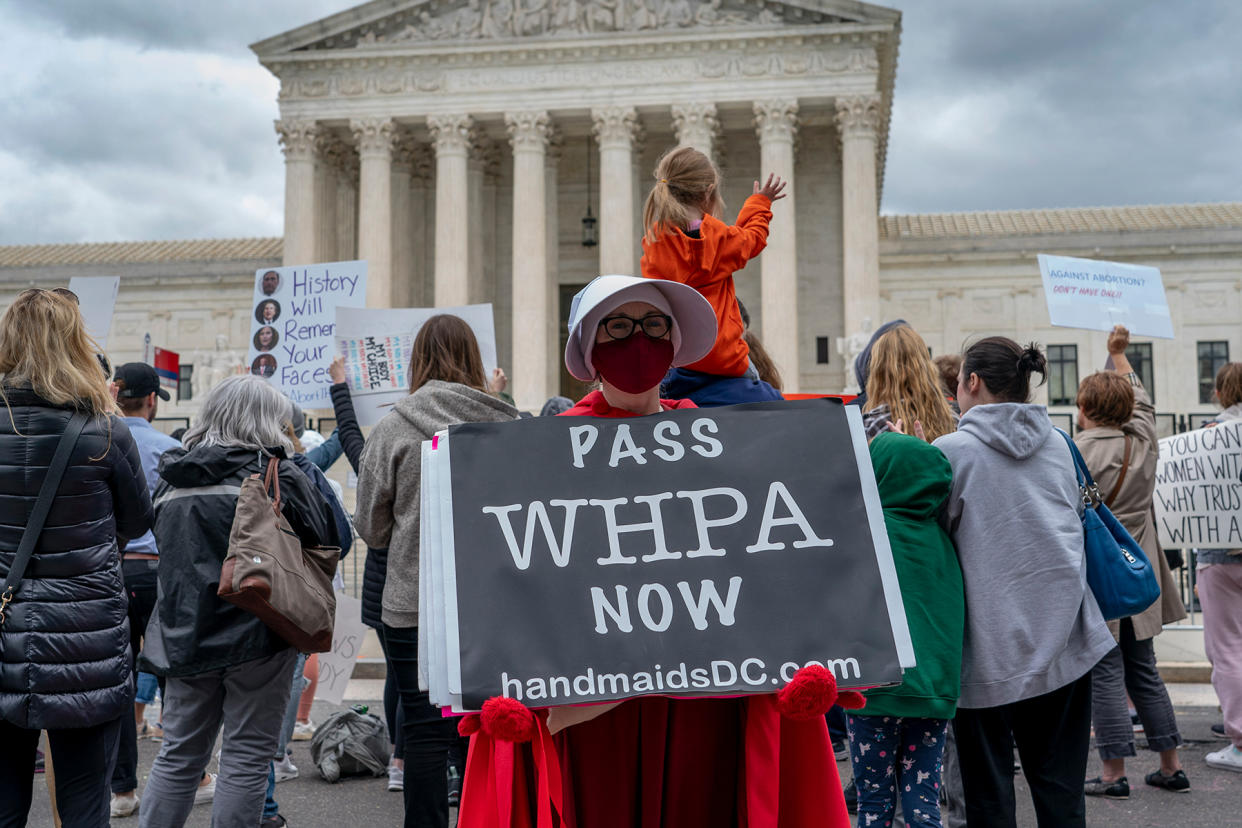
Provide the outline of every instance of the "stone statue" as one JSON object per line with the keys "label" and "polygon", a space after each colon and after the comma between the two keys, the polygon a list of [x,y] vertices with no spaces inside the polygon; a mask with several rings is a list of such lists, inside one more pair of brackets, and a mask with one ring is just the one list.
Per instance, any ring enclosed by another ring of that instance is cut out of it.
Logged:
{"label": "stone statue", "polygon": [[838,337],[836,341],[836,349],[838,353],[845,361],[845,367],[847,384],[844,390],[845,394],[858,394],[861,389],[859,379],[855,374],[855,362],[857,357],[866,347],[872,337],[872,320],[868,317],[863,320],[862,330],[854,333],[847,337]]}
{"label": "stone statue", "polygon": [[229,338],[222,333],[216,336],[214,351],[196,351],[194,369],[191,379],[193,397],[201,400],[216,385],[227,377],[242,370],[243,366],[242,356],[229,348]]}
{"label": "stone statue", "polygon": [[661,12],[661,25],[665,27],[689,27],[695,22],[695,15],[688,0],[672,0],[665,3]]}
{"label": "stone statue", "polygon": [[480,9],[480,0],[468,0],[467,4],[457,11],[453,23],[453,36],[462,39],[478,38],[481,33],[483,15]]}
{"label": "stone statue", "polygon": [[420,27],[424,38],[430,40],[444,39],[452,34],[451,30],[441,19],[434,17],[427,11],[423,10],[419,16]]}
{"label": "stone statue", "polygon": [[484,12],[481,30],[482,37],[492,38],[507,37],[513,35],[513,27],[515,10],[513,0],[490,0]]}
{"label": "stone statue", "polygon": [[618,28],[615,14],[618,4],[618,0],[590,0],[586,3],[585,12],[586,29],[590,32],[601,32],[612,31]]}
{"label": "stone statue", "polygon": [[659,17],[654,0],[635,0],[629,28],[636,30],[654,29],[659,27]]}

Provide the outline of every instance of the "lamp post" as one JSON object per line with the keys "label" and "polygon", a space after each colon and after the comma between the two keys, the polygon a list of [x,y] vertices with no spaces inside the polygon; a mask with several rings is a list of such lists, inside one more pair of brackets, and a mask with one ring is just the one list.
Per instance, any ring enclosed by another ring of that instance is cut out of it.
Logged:
{"label": "lamp post", "polygon": [[587,146],[586,166],[587,190],[587,205],[586,214],[582,220],[582,246],[589,248],[597,246],[597,220],[593,215],[591,210],[592,196],[591,163],[591,138],[588,134],[586,142]]}

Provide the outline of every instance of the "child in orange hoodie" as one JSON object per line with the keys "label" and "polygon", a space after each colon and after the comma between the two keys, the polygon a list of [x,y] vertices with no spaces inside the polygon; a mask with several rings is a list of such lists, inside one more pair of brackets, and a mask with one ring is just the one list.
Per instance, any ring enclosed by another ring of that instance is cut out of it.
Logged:
{"label": "child in orange hoodie", "polygon": [[757,377],[750,366],[748,347],[743,339],[744,327],[732,275],[766,247],[771,203],[784,197],[785,182],[773,174],[762,187],[755,180],[752,195],[745,201],[735,225],[725,224],[719,217],[724,207],[720,192],[720,176],[712,160],[694,148],[682,147],[666,152],[655,169],[656,183],[645,202],[642,276],[680,282],[695,288],[708,300],[717,315],[718,331],[715,346],[706,357],[684,368],[674,368],[665,379],[664,396],[693,399],[699,407],[781,399],[780,393]]}

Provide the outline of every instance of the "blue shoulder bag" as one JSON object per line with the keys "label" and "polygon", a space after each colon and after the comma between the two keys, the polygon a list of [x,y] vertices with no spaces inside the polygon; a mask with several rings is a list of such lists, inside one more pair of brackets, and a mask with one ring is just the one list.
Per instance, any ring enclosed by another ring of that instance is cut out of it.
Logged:
{"label": "blue shoulder bag", "polygon": [[1088,583],[1106,620],[1120,619],[1140,613],[1160,598],[1160,587],[1155,574],[1142,548],[1106,506],[1078,448],[1067,433],[1057,428],[1067,443],[1074,461],[1078,484],[1084,504],[1082,518]]}

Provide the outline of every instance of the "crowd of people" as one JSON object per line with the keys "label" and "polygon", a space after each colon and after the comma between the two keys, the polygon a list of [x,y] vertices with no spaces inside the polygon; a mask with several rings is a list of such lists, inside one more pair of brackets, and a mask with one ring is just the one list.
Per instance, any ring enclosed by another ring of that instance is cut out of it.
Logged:
{"label": "crowd of people", "polygon": [[[384,706],[390,744],[388,789],[404,794],[405,826],[446,826],[455,803],[462,827],[847,826],[852,808],[860,826],[938,825],[1015,825],[1015,747],[1040,825],[1085,825],[1085,796],[1128,797],[1125,761],[1137,754],[1127,696],[1159,761],[1144,783],[1174,793],[1192,788],[1176,752],[1183,739],[1155,662],[1152,638],[1185,611],[1150,513],[1158,451],[1152,402],[1125,357],[1128,333],[1117,327],[1107,341],[1111,368],[1081,382],[1076,442],[1106,503],[1142,547],[1159,578],[1161,599],[1134,616],[1106,622],[1087,583],[1080,493],[1068,440],[1031,399],[1034,377],[1048,371],[1041,348],[992,335],[933,362],[921,335],[902,319],[881,327],[856,362],[864,427],[917,661],[898,686],[809,696],[813,716],[795,716],[777,693],[725,698],[641,697],[621,702],[532,712],[510,699],[503,718],[446,718],[419,686],[420,445],[442,429],[462,423],[503,423],[526,415],[502,395],[503,374],[488,379],[472,329],[455,315],[432,316],[416,333],[407,396],[367,435],[359,428],[340,359],[330,369],[337,431],[315,446],[300,410],[260,375],[232,376],[211,389],[192,425],[176,440],[151,427],[164,393],[152,368],[135,362],[108,372],[67,290],[22,291],[0,319],[0,570],[5,578],[0,626],[0,825],[23,825],[30,808],[39,732],[47,730],[62,824],[95,827],[135,814],[142,828],[183,826],[195,804],[211,802],[213,826],[285,826],[274,795],[277,782],[297,774],[287,745],[310,734],[308,687],[315,667],[254,614],[217,596],[241,485],[274,463],[280,513],[303,546],[350,549],[355,531],[367,546],[362,593],[363,622],[375,630],[387,664]],[[762,251],[782,181],[757,182],[735,225],[723,222],[719,175],[708,157],[684,147],[661,158],[646,207],[641,276],[601,275],[573,299],[564,364],[572,376],[596,386],[582,400],[545,405],[545,415],[622,418],[696,407],[779,400],[780,374],[763,352],[734,291],[734,273]],[[1212,767],[1242,772],[1242,550],[1197,550],[1199,597],[1227,746],[1206,756]],[[145,785],[139,790],[136,746],[158,686],[162,741]],[[1242,419],[1242,363],[1229,363],[1215,377],[1221,422]],[[358,478],[353,516],[323,471],[343,455]],[[843,787],[833,755],[848,751],[853,780]],[[1086,780],[1092,728],[1103,771]],[[218,773],[207,772],[218,743]]]}

